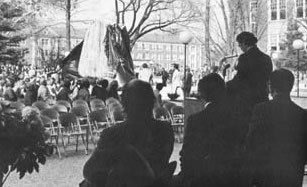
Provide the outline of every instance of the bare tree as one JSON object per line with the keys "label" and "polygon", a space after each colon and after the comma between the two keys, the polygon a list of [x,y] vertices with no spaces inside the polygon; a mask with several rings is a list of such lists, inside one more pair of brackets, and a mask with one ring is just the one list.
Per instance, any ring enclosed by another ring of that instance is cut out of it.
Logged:
{"label": "bare tree", "polygon": [[186,25],[194,21],[197,16],[197,12],[192,10],[196,8],[192,2],[188,0],[115,0],[116,18],[118,24],[122,24],[126,25],[130,37],[131,45],[132,49],[137,40],[146,34],[153,31],[158,30],[173,32],[176,30],[174,26],[179,25]]}
{"label": "bare tree", "polygon": [[[205,60],[208,62],[213,61],[218,61],[221,57],[237,53],[237,49],[235,39],[237,34],[243,31],[252,31],[260,40],[267,29],[267,19],[265,19],[264,14],[265,9],[264,8],[266,1],[262,0],[256,0],[256,8],[251,13],[250,9],[250,5],[251,5],[249,0],[220,0],[216,1],[214,8],[210,7],[210,15],[207,15],[208,9],[208,0],[206,2],[206,11],[203,15],[203,19],[201,21],[205,26],[205,30],[208,26],[208,18],[210,18],[210,23],[211,23],[209,27],[210,31],[206,33],[204,45],[210,43],[210,47],[206,47],[206,54],[211,53],[210,58]],[[251,22],[251,14],[253,17],[253,22]],[[254,23],[253,30],[251,23]]]}

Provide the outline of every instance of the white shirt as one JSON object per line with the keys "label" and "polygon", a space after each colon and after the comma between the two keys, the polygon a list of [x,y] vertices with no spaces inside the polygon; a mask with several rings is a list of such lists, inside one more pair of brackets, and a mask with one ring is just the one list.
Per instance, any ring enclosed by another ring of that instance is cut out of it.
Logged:
{"label": "white shirt", "polygon": [[150,69],[149,68],[145,68],[141,70],[140,70],[138,79],[139,78],[141,80],[146,81],[144,82],[149,82],[151,77],[152,77],[152,73]]}

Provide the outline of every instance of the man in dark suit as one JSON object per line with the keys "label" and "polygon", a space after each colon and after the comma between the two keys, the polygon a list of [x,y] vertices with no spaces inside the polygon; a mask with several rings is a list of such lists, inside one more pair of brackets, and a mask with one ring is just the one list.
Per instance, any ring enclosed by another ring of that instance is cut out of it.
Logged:
{"label": "man in dark suit", "polygon": [[271,76],[270,90],[273,97],[273,100],[259,104],[255,108],[253,113],[249,131],[247,138],[247,151],[251,165],[251,181],[255,186],[268,187],[301,187],[304,174],[304,168],[307,158],[307,112],[303,109],[291,101],[290,95],[294,82],[294,76],[289,70],[281,69],[273,72]]}
{"label": "man in dark suit", "polygon": [[268,82],[270,74],[272,71],[272,62],[270,57],[259,50],[257,46],[257,39],[252,33],[248,32],[243,32],[238,35],[236,39],[240,48],[244,53],[239,56],[238,63],[235,68],[237,72],[233,79],[227,83],[227,88],[228,92],[237,97],[239,97],[253,108],[255,104],[268,100],[267,82]]}
{"label": "man in dark suit", "polygon": [[198,88],[201,98],[205,100],[206,104],[204,109],[200,112],[192,115],[188,118],[182,150],[180,154],[181,166],[182,171],[179,176],[182,177],[186,186],[236,186],[234,183],[237,169],[238,167],[239,150],[240,148],[239,143],[244,136],[241,132],[239,123],[236,123],[232,113],[233,109],[233,105],[226,95],[225,83],[221,76],[215,73],[211,73],[199,81]]}

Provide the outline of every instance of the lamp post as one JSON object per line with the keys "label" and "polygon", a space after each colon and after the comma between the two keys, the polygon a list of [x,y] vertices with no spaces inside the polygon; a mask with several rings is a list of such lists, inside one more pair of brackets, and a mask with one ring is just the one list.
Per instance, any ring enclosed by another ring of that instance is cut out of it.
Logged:
{"label": "lamp post", "polygon": [[[186,31],[182,32],[181,32],[179,37],[182,44],[183,42],[184,46],[184,75],[183,80],[184,78],[184,83],[185,85],[186,77],[186,71],[187,55],[187,46],[191,41],[193,38],[192,34],[190,32]],[[184,92],[184,102],[185,100],[185,96],[186,98],[185,90]]]}
{"label": "lamp post", "polygon": [[299,53],[301,49],[304,49],[304,43],[301,39],[298,39],[294,40],[292,45],[295,50],[296,48],[297,52],[297,97],[299,97],[299,69],[300,71],[299,66],[300,66],[299,62],[300,62],[299,60],[300,56],[299,58]]}

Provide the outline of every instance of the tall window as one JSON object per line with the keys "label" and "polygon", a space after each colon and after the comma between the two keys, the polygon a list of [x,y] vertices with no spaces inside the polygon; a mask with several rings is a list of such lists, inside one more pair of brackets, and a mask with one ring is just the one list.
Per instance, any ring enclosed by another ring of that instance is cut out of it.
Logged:
{"label": "tall window", "polygon": [[250,29],[252,33],[256,34],[257,32],[257,17],[258,13],[257,15],[258,7],[258,1],[256,0],[252,0],[250,3],[250,24],[251,28]]}
{"label": "tall window", "polygon": [[271,20],[277,20],[277,0],[271,0]]}
{"label": "tall window", "polygon": [[286,19],[286,0],[279,0],[279,19]]}
{"label": "tall window", "polygon": [[303,8],[304,4],[303,6],[303,0],[296,0],[296,17],[298,18],[302,18],[304,15]]}

